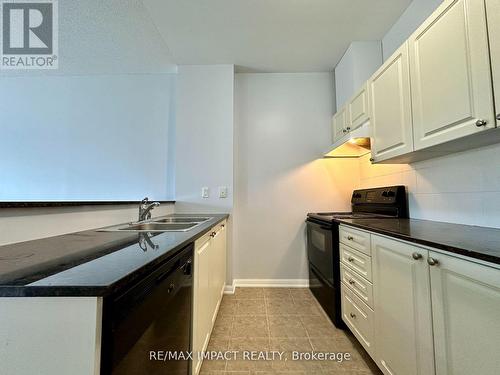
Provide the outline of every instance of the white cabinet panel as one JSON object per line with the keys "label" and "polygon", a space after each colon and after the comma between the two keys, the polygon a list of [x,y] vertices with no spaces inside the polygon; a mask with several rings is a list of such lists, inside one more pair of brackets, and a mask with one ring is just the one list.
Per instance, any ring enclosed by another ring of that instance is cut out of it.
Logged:
{"label": "white cabinet panel", "polygon": [[353,97],[349,103],[348,107],[349,115],[349,121],[348,130],[353,130],[357,128],[369,120],[369,107],[367,84],[364,84],[360,91]]}
{"label": "white cabinet panel", "polygon": [[[195,259],[193,307],[193,352],[201,351],[205,350],[208,343],[211,327],[211,321],[212,315],[210,311],[210,300],[209,285],[210,259],[209,257],[212,243],[209,238],[205,238],[205,241],[195,245]],[[201,367],[202,362],[194,358],[193,365],[193,373],[197,374]]]}
{"label": "white cabinet panel", "polygon": [[373,328],[374,312],[365,304],[344,284],[341,285],[342,304],[341,308],[343,321],[347,324],[352,332],[363,346],[368,353],[372,356],[374,355],[374,339]]}
{"label": "white cabinet panel", "polygon": [[493,76],[493,82],[495,98],[495,106],[496,110],[497,126],[500,126],[500,0],[486,0],[488,26],[489,32],[489,40],[491,59],[491,64]]}
{"label": "white cabinet panel", "polygon": [[488,375],[500,373],[500,357],[498,353],[500,346],[500,270],[439,253],[430,252],[430,256],[438,261],[438,264],[430,268],[436,363],[437,375],[449,374],[458,375]]}
{"label": "white cabinet panel", "polygon": [[[486,130],[495,127],[491,77],[488,50],[487,28],[483,1],[475,0],[446,0],[417,30],[409,39],[411,84],[414,138],[415,151]],[[486,125],[477,127],[479,119],[486,121]]]}
{"label": "white cabinet panel", "polygon": [[376,352],[375,361],[385,374],[396,375],[430,375],[434,373],[432,328],[428,265],[425,260],[427,251],[413,246],[372,234],[373,276],[373,281],[375,312],[375,340]]}
{"label": "white cabinet panel", "polygon": [[368,281],[349,268],[342,264],[341,264],[340,268],[341,276],[341,281],[347,285],[352,292],[366,304],[373,309],[373,288],[372,283]]}
{"label": "white cabinet panel", "polygon": [[369,87],[371,122],[373,131],[372,148],[372,156],[375,161],[380,161],[408,153],[413,151],[413,141],[411,107],[410,86],[408,55],[408,44],[404,43],[386,62],[374,75],[368,83]]}
{"label": "white cabinet panel", "polygon": [[334,143],[344,136],[347,132],[348,122],[348,114],[345,106],[340,108],[337,112],[333,117],[332,122],[332,128],[333,136],[332,143]]}
{"label": "white cabinet panel", "polygon": [[342,263],[369,281],[372,281],[372,262],[371,257],[345,245],[341,243],[339,245],[340,251],[340,255]]}
{"label": "white cabinet panel", "polygon": [[[197,352],[202,351],[206,349],[217,316],[218,308],[220,304],[225,283],[226,275],[226,220],[224,222],[212,228],[207,234],[203,236],[195,242],[193,308],[192,351]],[[192,368],[192,374],[195,375],[199,373],[202,363],[194,356]]]}
{"label": "white cabinet panel", "polygon": [[370,234],[367,232],[355,229],[351,227],[341,225],[339,228],[339,241],[367,255],[371,256],[371,251]]}

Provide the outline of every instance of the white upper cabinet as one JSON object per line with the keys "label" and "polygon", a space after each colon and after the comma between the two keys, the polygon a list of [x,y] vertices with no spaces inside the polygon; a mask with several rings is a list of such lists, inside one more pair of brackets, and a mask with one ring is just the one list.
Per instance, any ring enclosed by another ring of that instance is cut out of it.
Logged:
{"label": "white upper cabinet", "polygon": [[333,117],[332,121],[333,139],[333,143],[334,143],[344,136],[347,132],[348,122],[348,114],[345,106],[341,108],[337,112]]}
{"label": "white upper cabinet", "polygon": [[395,52],[373,76],[368,84],[370,103],[371,121],[373,133],[372,154],[374,161],[380,161],[411,152],[413,147],[410,84],[408,54],[408,46],[406,42]]}
{"label": "white upper cabinet", "polygon": [[369,106],[367,84],[364,84],[359,92],[353,97],[349,103],[348,107],[349,115],[349,121],[348,130],[353,130],[357,128],[369,120]]}
{"label": "white upper cabinet", "polygon": [[435,252],[430,252],[431,262],[430,271],[436,366],[436,375],[488,375],[500,373],[500,357],[498,353],[500,345],[500,270]]}
{"label": "white upper cabinet", "polygon": [[495,97],[495,102],[497,126],[500,126],[500,0],[486,0],[486,1],[489,35],[492,71],[493,75],[493,81]]}
{"label": "white upper cabinet", "polygon": [[[488,38],[484,0],[445,0],[433,14],[423,23],[409,39],[411,84],[414,139],[415,150],[419,150],[496,127],[494,116],[492,86],[489,58]],[[392,100],[386,99],[389,106]]]}
{"label": "white upper cabinet", "polygon": [[428,251],[380,236],[372,235],[373,272],[374,276],[373,282],[375,310],[375,361],[386,375],[434,375],[432,325],[428,266],[426,260]]}

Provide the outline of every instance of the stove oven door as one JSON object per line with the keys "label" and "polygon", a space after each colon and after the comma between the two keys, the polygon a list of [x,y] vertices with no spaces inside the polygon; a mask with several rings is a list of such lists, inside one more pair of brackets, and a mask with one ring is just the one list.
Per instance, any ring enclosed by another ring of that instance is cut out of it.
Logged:
{"label": "stove oven door", "polygon": [[321,274],[322,278],[326,280],[330,285],[334,285],[334,270],[333,247],[333,239],[334,235],[333,230],[333,226],[325,223],[324,224],[309,220],[307,220],[307,250],[309,263],[313,265],[317,271]]}

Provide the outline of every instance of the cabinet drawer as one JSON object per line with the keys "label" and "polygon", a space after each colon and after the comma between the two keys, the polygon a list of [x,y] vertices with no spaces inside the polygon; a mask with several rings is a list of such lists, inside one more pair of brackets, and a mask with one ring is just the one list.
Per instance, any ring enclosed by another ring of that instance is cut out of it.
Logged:
{"label": "cabinet drawer", "polygon": [[343,320],[366,350],[373,358],[374,354],[374,312],[365,304],[343,283],[341,287],[342,301],[342,316]]}
{"label": "cabinet drawer", "polygon": [[347,246],[341,243],[340,244],[340,254],[342,263],[347,266],[348,269],[351,269],[359,274],[369,281],[372,281],[372,274],[371,257]]}
{"label": "cabinet drawer", "polygon": [[341,280],[358,297],[365,303],[373,309],[373,287],[372,283],[368,281],[347,267],[341,264]]}
{"label": "cabinet drawer", "polygon": [[371,255],[370,234],[350,227],[340,226],[339,231],[339,241],[367,255]]}

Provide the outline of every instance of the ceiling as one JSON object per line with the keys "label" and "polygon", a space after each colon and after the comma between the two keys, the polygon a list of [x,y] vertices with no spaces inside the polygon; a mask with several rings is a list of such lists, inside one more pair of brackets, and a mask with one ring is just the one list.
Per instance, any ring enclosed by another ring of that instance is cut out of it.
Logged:
{"label": "ceiling", "polygon": [[380,40],[408,6],[411,0],[142,0],[164,40],[175,63],[180,64],[235,64],[239,72],[298,72],[331,71],[341,58],[351,41]]}

